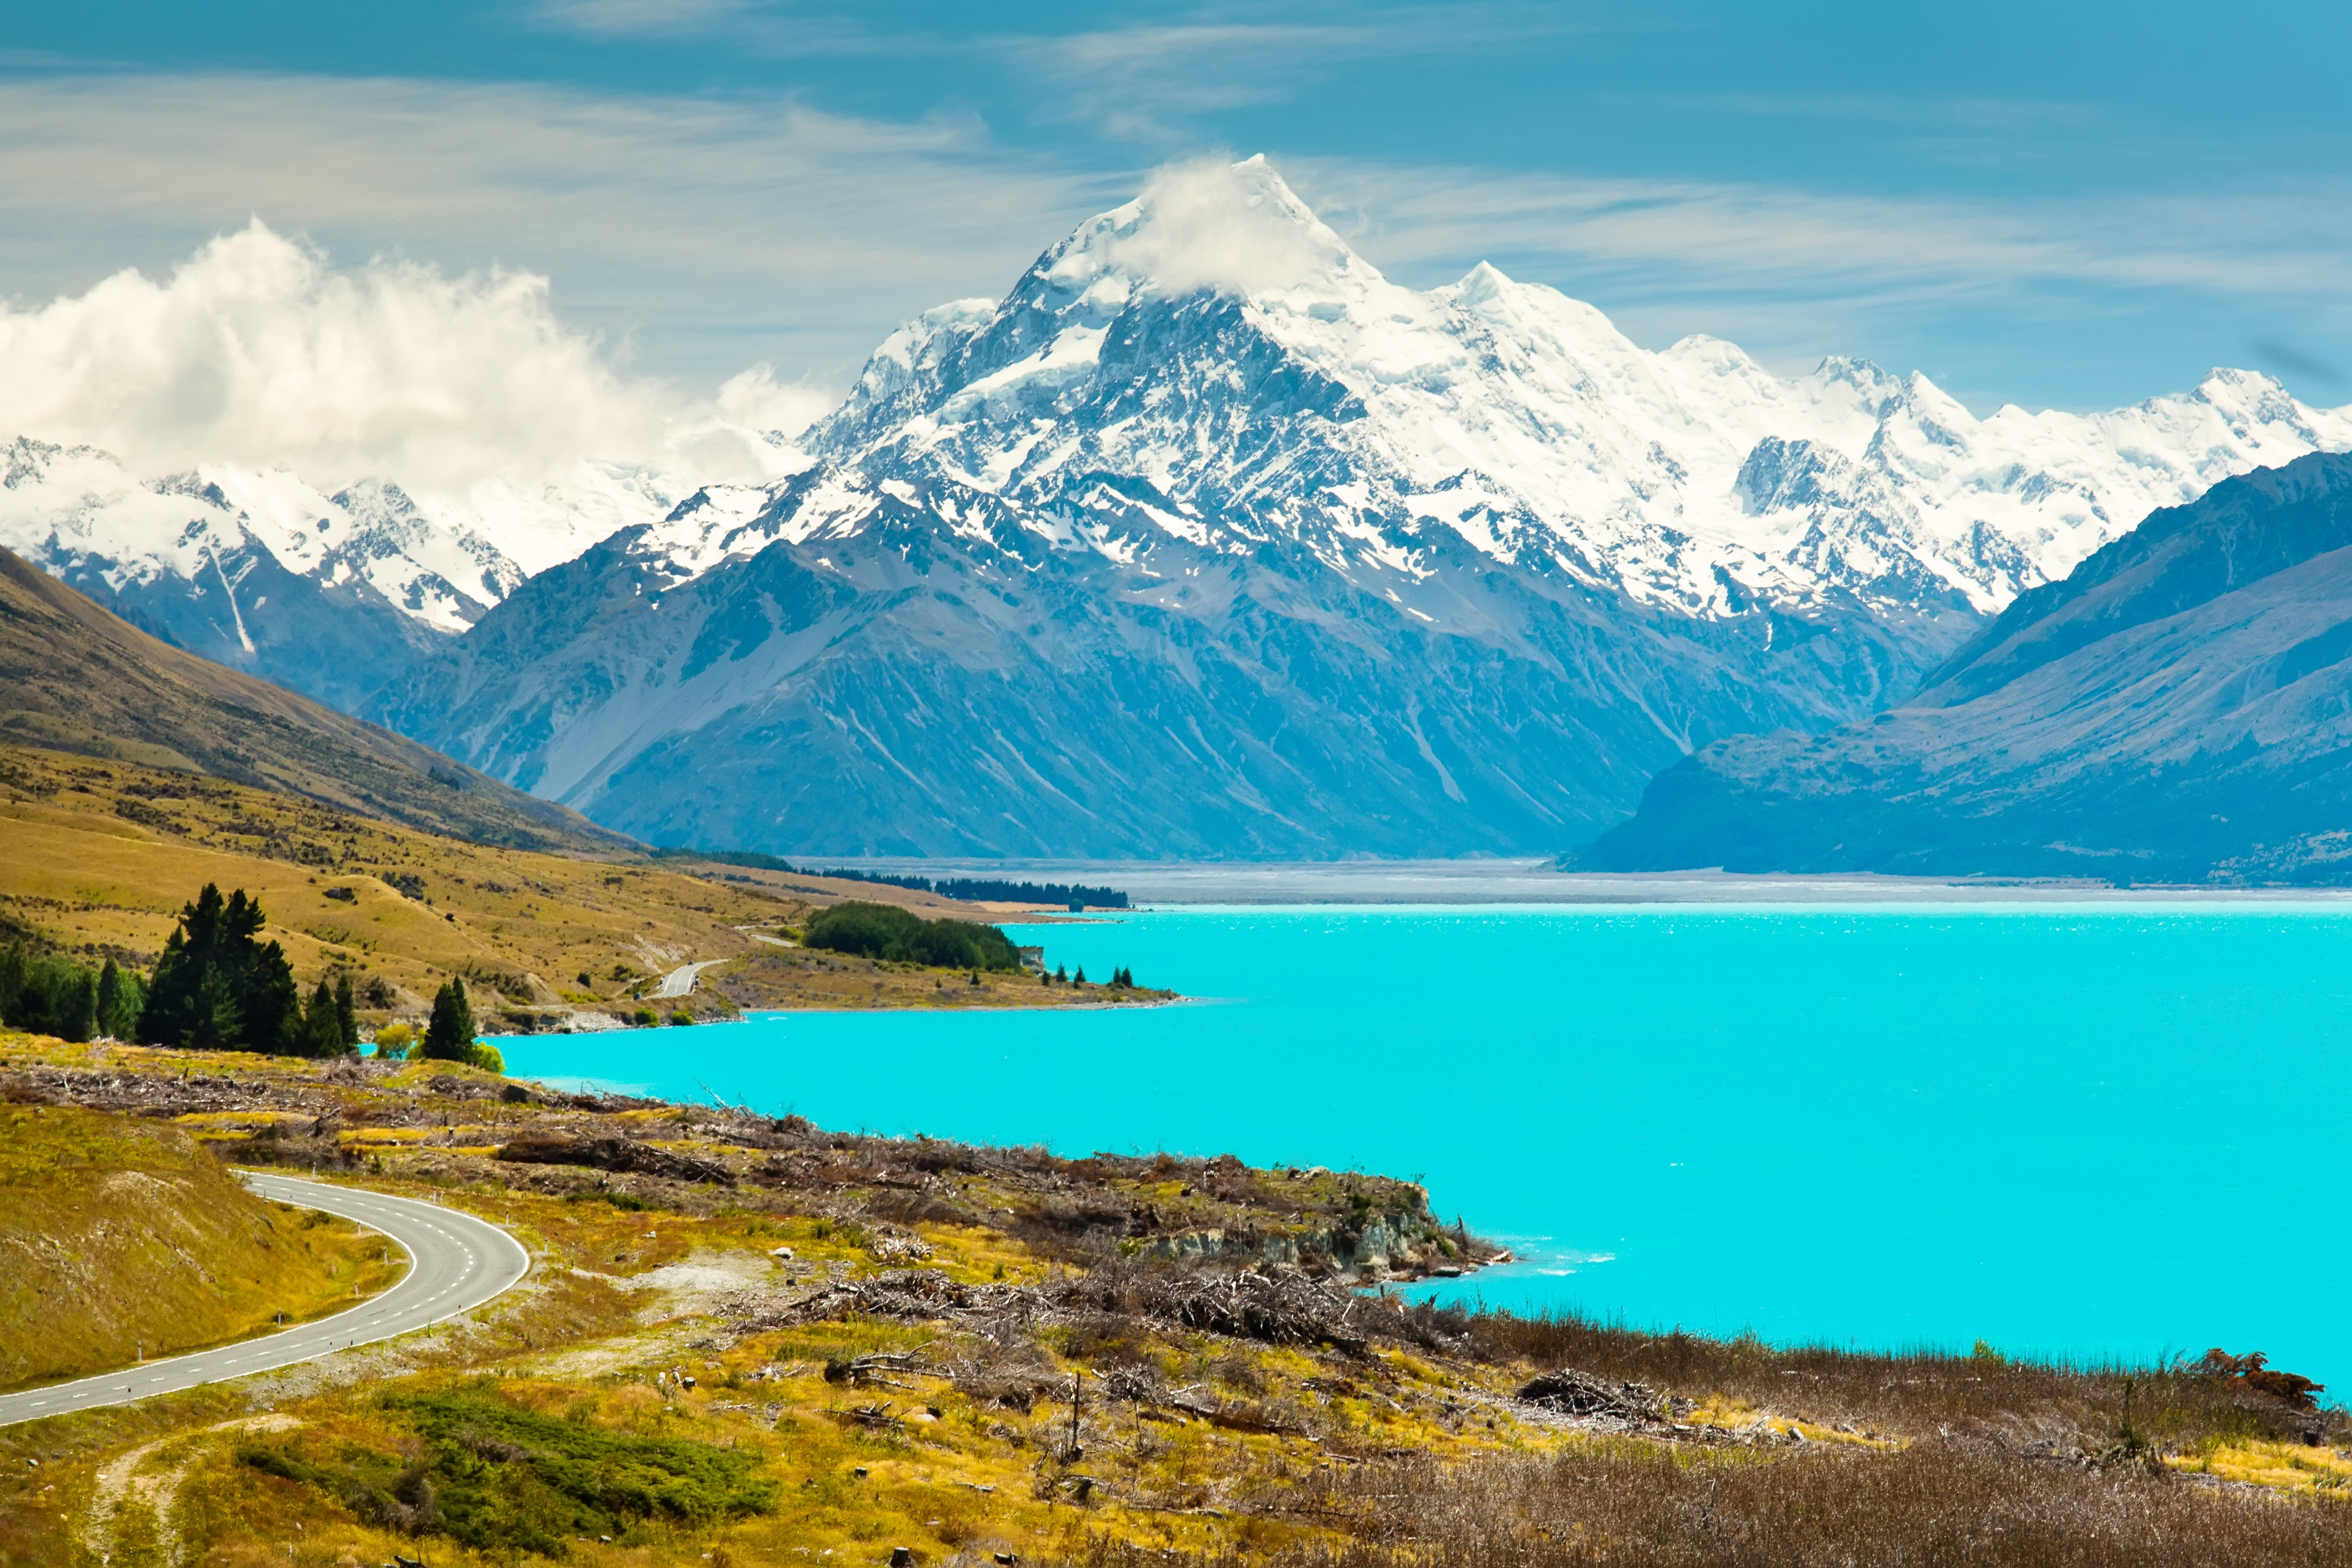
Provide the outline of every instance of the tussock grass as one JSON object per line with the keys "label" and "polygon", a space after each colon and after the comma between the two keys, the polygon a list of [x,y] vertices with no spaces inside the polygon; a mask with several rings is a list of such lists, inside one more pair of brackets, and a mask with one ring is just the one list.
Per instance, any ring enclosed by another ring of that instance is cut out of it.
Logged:
{"label": "tussock grass", "polygon": [[391,1283],[403,1265],[383,1263],[381,1239],[348,1222],[257,1198],[179,1129],[71,1107],[0,1105],[0,1388],[58,1379],[231,1340],[269,1328],[279,1312],[295,1322],[341,1309]]}
{"label": "tussock grass", "polygon": [[[919,1568],[979,1568],[997,1556],[1117,1568],[1450,1568],[1454,1564],[2074,1564],[2352,1563],[2351,1426],[2207,1367],[2066,1369],[1974,1355],[1876,1355],[1430,1308],[1321,1291],[1293,1305],[1347,1315],[1339,1333],[1183,1309],[1221,1265],[1153,1256],[1151,1239],[1213,1226],[1229,1235],[1335,1232],[1371,1213],[1427,1217],[1419,1188],[1348,1173],[1251,1169],[1235,1161],[1053,1154],[826,1134],[800,1120],[633,1101],[503,1100],[469,1074],[346,1072],[289,1062],[251,1065],[245,1105],[202,1124],[243,1149],[467,1207],[515,1228],[541,1265],[478,1324],[386,1351],[363,1381],[290,1373],[147,1411],[93,1412],[0,1434],[0,1561],[200,1561],[224,1568],[331,1568],[420,1556],[438,1568],[509,1568],[532,1552],[600,1568],[729,1568],[733,1563],[880,1564],[903,1545]],[[551,1134],[633,1140],[726,1168],[732,1180],[489,1160],[477,1146]],[[99,1538],[81,1523],[131,1446],[172,1509]],[[1532,1375],[1562,1367],[1630,1392],[1616,1416],[1573,1418],[1513,1398]],[[332,1100],[342,1134],[245,1129],[284,1105]],[[346,1150],[341,1139],[416,1123],[443,1142]],[[138,1071],[152,1053],[74,1046],[74,1060]]]}

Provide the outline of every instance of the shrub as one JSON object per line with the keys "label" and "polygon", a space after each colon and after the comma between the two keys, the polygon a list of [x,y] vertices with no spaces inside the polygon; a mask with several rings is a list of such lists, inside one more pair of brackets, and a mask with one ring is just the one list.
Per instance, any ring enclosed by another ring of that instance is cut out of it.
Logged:
{"label": "shrub", "polygon": [[684,1027],[692,1025],[697,1021],[691,1013],[684,1010],[674,1010],[668,1015],[667,1023],[674,1027]]}
{"label": "shrub", "polygon": [[927,920],[899,907],[852,901],[820,911],[811,920],[802,939],[803,947],[841,952],[882,961],[913,963],[933,967],[1010,972],[1021,967],[1017,946],[997,927],[950,919]]}
{"label": "shrub", "polygon": [[401,1058],[405,1056],[415,1040],[415,1030],[407,1022],[394,1022],[377,1030],[374,1036],[375,1054],[378,1058]]}
{"label": "shrub", "polygon": [[288,1448],[247,1443],[236,1450],[238,1459],[252,1468],[312,1487],[370,1522],[418,1533],[441,1533],[479,1552],[524,1550],[556,1558],[574,1538],[619,1534],[625,1521],[650,1518],[703,1527],[774,1508],[778,1483],[754,1475],[756,1454],[685,1439],[624,1437],[589,1424],[522,1411],[480,1385],[438,1393],[386,1396],[383,1405],[414,1427],[424,1447],[417,1459],[349,1445],[332,1460],[312,1460]]}
{"label": "shrub", "polygon": [[638,1027],[649,1027],[659,1023],[658,1016],[653,1009],[641,1008],[632,1013],[632,1022]]}

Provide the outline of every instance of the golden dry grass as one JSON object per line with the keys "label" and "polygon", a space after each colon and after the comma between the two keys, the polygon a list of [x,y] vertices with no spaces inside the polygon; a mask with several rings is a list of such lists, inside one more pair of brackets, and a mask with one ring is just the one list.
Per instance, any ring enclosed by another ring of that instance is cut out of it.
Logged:
{"label": "golden dry grass", "polygon": [[175,1354],[262,1331],[280,1313],[298,1321],[340,1309],[396,1279],[402,1265],[383,1263],[379,1239],[345,1221],[260,1199],[239,1186],[188,1136],[175,1129],[69,1107],[0,1105],[0,1388],[86,1374],[148,1356]]}
{"label": "golden dry grass", "polygon": [[[423,1067],[331,1081],[318,1063],[248,1062],[254,1104],[188,1118],[203,1135],[298,1163],[358,1156],[338,1179],[436,1197],[514,1228],[539,1260],[530,1284],[483,1312],[478,1324],[383,1350],[357,1381],[321,1371],[0,1431],[0,1562],[344,1565],[422,1555],[436,1568],[514,1568],[514,1552],[406,1533],[343,1491],[277,1477],[238,1456],[249,1445],[325,1469],[373,1453],[383,1473],[428,1456],[409,1396],[456,1391],[622,1436],[675,1438],[757,1458],[752,1473],[776,1485],[772,1510],[725,1521],[646,1517],[563,1551],[590,1568],[730,1568],[732,1563],[880,1564],[900,1545],[924,1568],[1020,1561],[1378,1568],[1576,1563],[1972,1564],[2352,1563],[2352,1516],[2339,1503],[2347,1425],[2190,1372],[2087,1374],[1982,1358],[1884,1356],[1367,1305],[1367,1345],[1269,1343],[1192,1330],[1134,1304],[1154,1264],[1034,1222],[1045,1207],[1218,1204],[1221,1225],[1297,1223],[1301,1204],[1346,1207],[1340,1177],[965,1150],[930,1141],[860,1139],[699,1108],[468,1099],[479,1077]],[[1062,1305],[1043,1317],[796,1315],[788,1305],[820,1286],[882,1274],[913,1240],[929,1250],[922,1264],[969,1286],[1028,1283]],[[1617,1433],[1547,1415],[1510,1397],[1531,1371],[1560,1365],[1648,1383],[1673,1415]],[[726,1165],[737,1184],[487,1159],[468,1151],[569,1130]],[[77,1063],[90,1077],[169,1071],[177,1053],[0,1041],[0,1061]],[[341,1131],[270,1134],[295,1089],[341,1097]],[[915,1359],[864,1386],[827,1372],[876,1351]]]}
{"label": "golden dry grass", "polygon": [[[972,1005],[1057,1006],[1106,1000],[1102,988],[1041,987],[1029,977],[991,977],[948,999],[961,975],[776,947],[780,934],[820,904],[868,896],[937,915],[973,915],[976,911],[922,894],[824,879],[809,879],[719,880],[635,856],[596,857],[494,848],[365,819],[295,797],[188,774],[6,745],[0,748],[0,935],[10,921],[58,947],[93,959],[107,953],[143,968],[161,949],[181,909],[205,882],[257,894],[305,991],[320,975],[345,972],[387,984],[394,1001],[367,1010],[373,1019],[418,1016],[447,977],[467,977],[486,1030],[523,1027],[572,1008],[709,1014],[743,1006],[925,1007]],[[707,974],[690,998],[638,999],[648,979],[688,961],[747,960]]]}

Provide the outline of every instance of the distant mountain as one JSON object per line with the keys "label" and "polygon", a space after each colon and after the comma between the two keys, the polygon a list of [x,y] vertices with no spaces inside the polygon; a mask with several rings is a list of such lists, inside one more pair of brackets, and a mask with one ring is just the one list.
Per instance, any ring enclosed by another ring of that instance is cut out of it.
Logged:
{"label": "distant mountain", "polygon": [[2011,875],[2084,874],[2147,881],[2352,882],[2352,457],[2327,454],[2222,482],[2196,503],[2158,512],[2058,582],[2026,592],[1900,707],[1825,735],[1741,736],[1716,743],[1657,776],[1634,817],[1574,858],[1585,869],[1627,871],[1719,865],[1745,871],[1865,871]]}
{"label": "distant mountain", "polygon": [[152,638],[5,549],[0,549],[0,741],[197,772],[289,792],[347,810],[477,841],[536,849],[611,849],[629,843],[557,805],[536,800],[404,738]]}
{"label": "distant mountain", "polygon": [[532,572],[568,559],[619,528],[657,519],[694,488],[638,470],[585,465],[574,483],[533,493],[494,483],[459,499],[418,499],[389,481],[365,481],[326,494],[290,474],[217,465],[142,482],[109,454],[19,438],[0,451],[0,543],[145,630],[190,651],[352,712],[422,655],[472,623]]}
{"label": "distant mountain", "polygon": [[[1631,812],[1651,774],[1723,735],[1836,727],[1906,695],[2021,592],[2063,576],[2153,508],[2189,501],[2224,476],[2352,444],[2352,412],[2305,409],[2266,377],[2216,371],[2193,392],[2106,414],[1970,414],[1927,381],[1840,359],[1786,381],[1713,339],[1643,351],[1590,307],[1485,267],[1425,294],[1391,284],[1318,221],[1260,159],[1103,214],[1045,253],[1003,299],[945,305],[887,339],[841,409],[802,438],[806,467],[767,487],[694,487],[671,476],[630,476],[612,527],[522,529],[528,551],[481,506],[365,575],[292,527],[279,564],[311,586],[429,631],[420,642],[349,615],[383,657],[308,675],[344,703],[523,787],[657,842],[731,844],[784,854],[1236,856],[1546,851],[1587,839]],[[44,565],[100,579],[175,639],[237,637],[207,550],[120,525],[148,499],[76,511],[57,483],[0,520],[42,540]],[[283,653],[254,635],[256,668],[330,642],[289,609]],[[225,490],[246,538],[279,552],[257,507]],[[528,576],[467,553],[467,527]]]}

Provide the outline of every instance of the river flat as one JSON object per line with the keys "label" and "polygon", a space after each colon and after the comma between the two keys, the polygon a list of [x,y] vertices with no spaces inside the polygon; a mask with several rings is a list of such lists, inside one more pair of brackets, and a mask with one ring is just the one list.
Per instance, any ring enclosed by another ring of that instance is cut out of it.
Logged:
{"label": "river flat", "polygon": [[1252,1162],[1357,1167],[1424,1180],[1440,1212],[1517,1249],[1522,1260],[1445,1289],[1520,1309],[1568,1308],[1643,1325],[1881,1348],[1919,1345],[2139,1362],[2218,1344],[2352,1387],[2352,1348],[2337,1311],[2352,1275],[2336,1178],[2352,1101],[2352,905],[2321,901],[2142,901],[1176,907],[1027,930],[1055,961],[1106,977],[1116,964],[1193,998],[1179,1005],[1044,1012],[783,1013],[698,1030],[502,1040],[510,1070],[796,1111],[830,1126],[1087,1151],[1232,1153]]}

